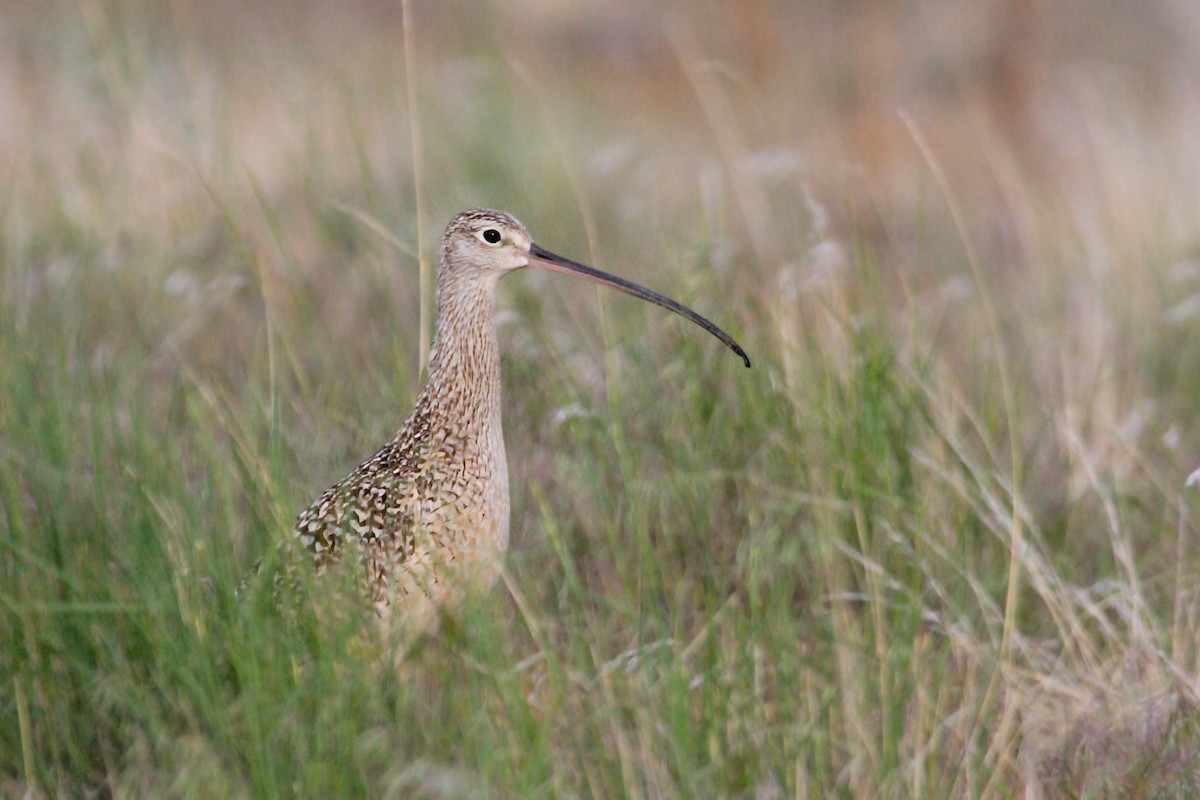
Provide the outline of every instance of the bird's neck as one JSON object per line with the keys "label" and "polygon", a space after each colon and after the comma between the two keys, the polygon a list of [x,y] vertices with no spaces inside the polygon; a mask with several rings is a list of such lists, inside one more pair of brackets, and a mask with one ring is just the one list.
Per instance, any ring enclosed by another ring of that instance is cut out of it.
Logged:
{"label": "bird's neck", "polygon": [[439,286],[438,295],[439,312],[436,335],[430,353],[428,382],[425,393],[428,401],[483,424],[499,424],[500,402],[499,348],[494,323],[495,301],[495,282],[478,284]]}

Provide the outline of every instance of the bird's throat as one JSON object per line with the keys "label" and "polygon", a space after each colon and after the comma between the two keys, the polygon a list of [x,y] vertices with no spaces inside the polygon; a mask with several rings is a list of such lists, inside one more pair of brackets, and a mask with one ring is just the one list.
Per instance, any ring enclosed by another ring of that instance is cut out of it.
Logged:
{"label": "bird's throat", "polygon": [[499,424],[501,398],[499,346],[495,328],[495,287],[485,286],[457,287],[460,292],[470,292],[471,296],[444,297],[439,292],[439,315],[436,334],[431,350],[427,391],[431,403],[481,425]]}

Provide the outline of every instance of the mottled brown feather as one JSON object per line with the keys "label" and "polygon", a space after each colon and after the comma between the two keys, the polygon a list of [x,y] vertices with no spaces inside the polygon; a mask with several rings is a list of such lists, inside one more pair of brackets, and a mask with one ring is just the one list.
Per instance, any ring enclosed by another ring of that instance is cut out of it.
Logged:
{"label": "mottled brown feather", "polygon": [[456,564],[492,560],[507,548],[509,529],[509,487],[501,424],[499,354],[494,328],[495,286],[499,276],[523,264],[518,261],[495,263],[492,251],[479,247],[477,235],[486,228],[498,229],[515,250],[531,241],[522,224],[502,211],[472,210],[456,216],[445,231],[440,251],[438,284],[439,326],[431,352],[428,382],[417,399],[415,409],[394,436],[374,455],[325,492],[298,516],[293,532],[312,557],[318,572],[341,560],[347,550],[354,551],[363,562],[371,598],[381,610],[416,595],[436,605],[458,596]]}

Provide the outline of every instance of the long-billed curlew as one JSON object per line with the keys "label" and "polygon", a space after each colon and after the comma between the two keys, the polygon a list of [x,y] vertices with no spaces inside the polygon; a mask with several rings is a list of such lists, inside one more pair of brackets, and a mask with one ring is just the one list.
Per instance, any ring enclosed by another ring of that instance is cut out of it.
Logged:
{"label": "long-billed curlew", "polygon": [[489,586],[495,575],[492,564],[507,547],[509,536],[509,481],[501,421],[500,357],[494,319],[497,281],[507,273],[531,265],[587,278],[665,307],[703,327],[751,364],[742,347],[713,323],[672,300],[633,283],[551,253],[534,244],[525,226],[506,212],[476,209],[459,213],[448,225],[441,240],[437,285],[438,317],[426,383],[409,418],[377,453],[328,490],[299,515],[293,532],[312,555],[319,573],[350,548],[364,561],[370,595],[381,614],[397,603],[406,615],[428,619],[430,611],[462,594],[464,565],[474,565],[474,585]]}

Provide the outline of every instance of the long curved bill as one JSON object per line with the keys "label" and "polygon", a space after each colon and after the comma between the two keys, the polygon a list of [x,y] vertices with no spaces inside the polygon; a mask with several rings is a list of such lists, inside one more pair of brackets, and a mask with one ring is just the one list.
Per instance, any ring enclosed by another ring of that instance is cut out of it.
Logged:
{"label": "long curved bill", "polygon": [[747,368],[752,365],[743,348],[729,335],[705,317],[667,297],[634,283],[563,257],[546,250],[535,244],[531,244],[528,256],[529,264],[565,274],[580,276],[658,305],[684,317],[706,330],[742,358]]}

